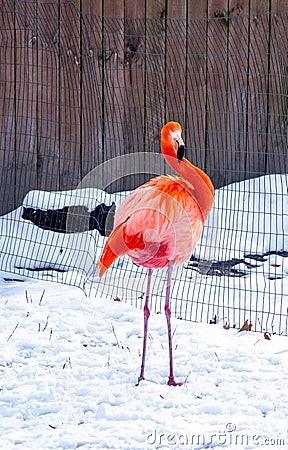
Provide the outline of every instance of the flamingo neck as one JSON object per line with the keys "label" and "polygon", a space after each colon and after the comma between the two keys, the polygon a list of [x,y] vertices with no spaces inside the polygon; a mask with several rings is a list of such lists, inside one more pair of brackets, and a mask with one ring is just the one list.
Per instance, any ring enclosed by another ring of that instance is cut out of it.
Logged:
{"label": "flamingo neck", "polygon": [[193,165],[185,158],[178,162],[176,151],[173,145],[170,135],[166,137],[162,135],[161,145],[162,143],[162,152],[165,159],[172,169],[191,184],[192,189],[192,193],[196,200],[203,215],[204,222],[206,219],[212,206],[214,199],[214,189],[210,179],[204,172],[197,167]]}

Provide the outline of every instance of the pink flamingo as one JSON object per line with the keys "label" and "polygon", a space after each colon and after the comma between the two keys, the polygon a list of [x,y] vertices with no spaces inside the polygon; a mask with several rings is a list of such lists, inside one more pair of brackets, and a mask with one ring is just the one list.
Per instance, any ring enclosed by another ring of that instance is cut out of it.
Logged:
{"label": "pink flamingo", "polygon": [[184,144],[181,134],[181,126],[176,122],[169,122],[162,128],[161,137],[162,152],[169,165],[181,176],[158,176],[133,191],[123,202],[118,209],[115,216],[115,225],[105,244],[98,266],[100,278],[119,255],[128,254],[135,263],[148,269],[148,278],[144,309],[144,331],[142,361],[138,383],[144,378],[147,338],[148,320],[150,315],[149,302],[152,269],[168,267],[165,310],[168,332],[169,356],[169,372],[168,385],[175,386],[182,383],[176,383],[174,378],[171,327],[170,292],[172,268],[189,260],[200,238],[204,223],[212,206],[214,198],[214,188],[208,176],[184,158]]}

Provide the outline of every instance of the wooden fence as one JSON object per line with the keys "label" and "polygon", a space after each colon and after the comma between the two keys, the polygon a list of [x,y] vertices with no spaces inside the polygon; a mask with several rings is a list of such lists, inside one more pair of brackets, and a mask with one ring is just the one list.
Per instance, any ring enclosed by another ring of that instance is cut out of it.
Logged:
{"label": "wooden fence", "polygon": [[[209,173],[216,187],[235,181],[268,173],[287,172],[288,57],[287,53],[288,1],[174,0],[116,0],[61,2],[13,0],[1,0],[0,91],[1,124],[0,129],[1,199],[0,210],[2,214],[19,206],[25,194],[31,189],[60,190],[74,188],[89,171],[109,158],[135,151],[159,152],[160,129],[166,120],[177,120],[182,124],[189,159]],[[110,190],[131,188],[143,181],[146,177],[137,175],[110,185]]]}

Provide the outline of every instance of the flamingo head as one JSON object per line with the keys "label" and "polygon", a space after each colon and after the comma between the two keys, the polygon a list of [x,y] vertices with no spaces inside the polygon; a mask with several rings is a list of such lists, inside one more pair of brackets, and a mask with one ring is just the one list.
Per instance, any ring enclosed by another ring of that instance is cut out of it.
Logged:
{"label": "flamingo head", "polygon": [[184,156],[185,149],[184,144],[181,133],[182,133],[182,129],[179,123],[177,122],[168,122],[162,129],[162,137],[167,140],[172,141],[173,146],[177,155],[178,162],[180,163],[182,160]]}

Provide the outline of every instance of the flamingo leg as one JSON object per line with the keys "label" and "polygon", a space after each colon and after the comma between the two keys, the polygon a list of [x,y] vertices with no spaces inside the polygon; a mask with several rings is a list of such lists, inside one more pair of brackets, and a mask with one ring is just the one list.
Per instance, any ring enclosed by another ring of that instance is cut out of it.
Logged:
{"label": "flamingo leg", "polygon": [[144,308],[144,333],[143,344],[142,361],[141,366],[140,375],[138,379],[138,385],[140,381],[144,379],[144,374],[146,355],[147,342],[148,320],[150,315],[149,304],[150,290],[152,274],[152,269],[149,269],[148,273],[148,277],[146,293]]}
{"label": "flamingo leg", "polygon": [[169,352],[169,374],[168,383],[166,383],[170,386],[175,386],[183,384],[181,383],[176,383],[174,378],[173,365],[173,353],[172,344],[171,321],[171,315],[170,302],[171,282],[172,270],[173,266],[171,261],[169,261],[168,266],[167,282],[166,295],[165,308],[165,312],[167,323],[168,336]]}

